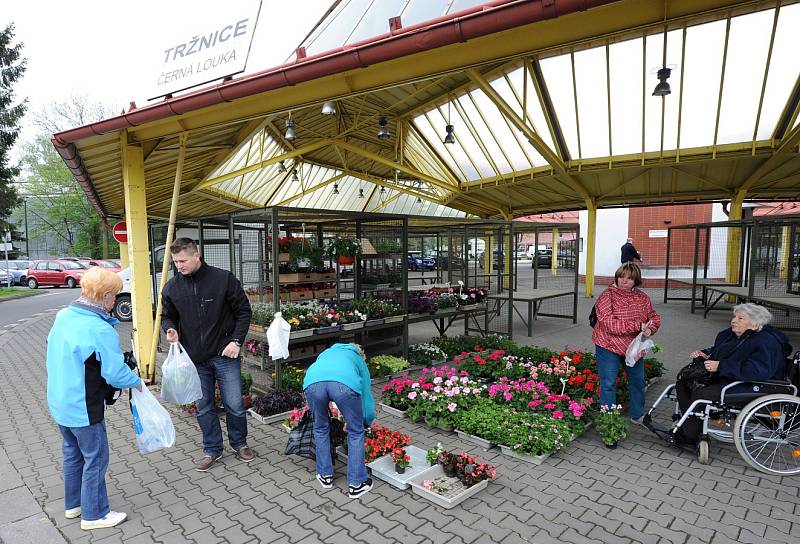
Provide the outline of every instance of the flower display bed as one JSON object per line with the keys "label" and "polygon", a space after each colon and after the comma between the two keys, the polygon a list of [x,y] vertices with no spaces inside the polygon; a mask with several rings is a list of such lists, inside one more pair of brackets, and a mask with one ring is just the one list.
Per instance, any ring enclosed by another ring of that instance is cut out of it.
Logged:
{"label": "flower display bed", "polygon": [[363,328],[365,322],[361,321],[357,321],[359,322],[347,323],[342,325],[342,330],[347,331]]}
{"label": "flower display bed", "polygon": [[525,455],[516,453],[511,447],[503,445],[499,445],[501,453],[507,456],[518,460],[536,465],[541,465],[543,461],[550,457],[551,453],[544,454],[535,456]]}
{"label": "flower display bed", "polygon": [[400,474],[395,471],[395,463],[392,459],[391,455],[385,455],[366,465],[371,469],[373,477],[382,480],[399,489],[404,490],[410,488],[409,480],[424,471],[430,468],[430,464],[426,459],[426,451],[413,445],[404,448],[411,460],[411,464],[406,468],[404,473]]}
{"label": "flower display bed", "polygon": [[290,415],[292,411],[287,411],[282,413],[276,414],[269,416],[261,416],[251,408],[247,410],[247,411],[252,417],[258,421],[263,424],[270,424],[283,421]]}
{"label": "flower display bed", "polygon": [[384,318],[384,323],[387,323],[402,322],[405,316],[403,315],[400,315],[396,316],[392,316]]}
{"label": "flower display bed", "polygon": [[318,335],[336,332],[342,329],[342,325],[335,325],[333,326],[321,327],[313,329],[313,333]]}
{"label": "flower display bed", "polygon": [[310,336],[314,334],[314,329],[306,329],[302,330],[290,331],[290,339],[304,338]]}
{"label": "flower display bed", "polygon": [[378,403],[383,411],[395,417],[402,418],[407,418],[406,412],[402,410],[397,409],[382,403]]}
{"label": "flower display bed", "polygon": [[483,438],[469,434],[460,430],[455,429],[456,434],[462,439],[477,445],[481,447],[485,450],[489,449],[493,446],[492,442]]}
{"label": "flower display bed", "polygon": [[[450,509],[456,506],[468,498],[473,496],[488,486],[488,480],[481,481],[470,487],[465,487],[457,477],[446,477],[441,466],[437,464],[424,470],[408,480],[414,494],[418,495],[446,509]],[[432,482],[436,485],[447,487],[447,491],[442,493],[436,493],[425,488],[423,483],[427,481]]]}

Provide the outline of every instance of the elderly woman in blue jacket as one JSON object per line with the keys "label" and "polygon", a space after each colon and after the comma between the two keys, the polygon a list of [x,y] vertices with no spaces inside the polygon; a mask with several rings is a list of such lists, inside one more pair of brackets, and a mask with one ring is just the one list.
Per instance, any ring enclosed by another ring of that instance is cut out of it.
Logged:
{"label": "elderly woman in blue jacket", "polygon": [[[792,347],[787,338],[782,332],[768,325],[773,315],[764,307],[751,303],[734,306],[731,327],[722,331],[718,334],[712,347],[692,352],[690,357],[704,359],[705,369],[713,375],[709,385],[700,386],[680,381],[676,382],[676,392],[680,409],[685,412],[696,399],[719,400],[722,388],[735,381],[778,379],[784,379],[786,359],[791,353]],[[686,420],[682,426],[678,438],[687,443],[695,443],[700,435],[701,423],[699,419],[692,417]],[[747,387],[743,385],[734,386],[734,390]]]}
{"label": "elderly woman in blue jacket", "polygon": [[360,345],[337,343],[322,352],[306,372],[303,384],[307,402],[312,413],[316,454],[317,480],[325,490],[333,487],[333,468],[330,441],[328,408],[329,402],[335,402],[347,425],[348,454],[347,473],[350,498],[358,498],[372,489],[372,480],[368,477],[365,464],[365,428],[371,425],[376,416],[373,397],[371,391],[371,380],[364,353]]}
{"label": "elderly woman in blue jacket", "polygon": [[122,286],[122,281],[116,274],[97,266],[85,273],[81,280],[81,297],[58,313],[47,340],[47,395],[49,410],[62,435],[65,517],[69,519],[81,517],[81,528],[85,530],[112,527],[125,520],[126,513],[110,511],[105,476],[109,461],[109,451],[104,416],[109,385],[119,389],[134,388],[141,390],[142,380],[125,364],[119,341],[119,336],[113,327],[120,322],[108,315]]}

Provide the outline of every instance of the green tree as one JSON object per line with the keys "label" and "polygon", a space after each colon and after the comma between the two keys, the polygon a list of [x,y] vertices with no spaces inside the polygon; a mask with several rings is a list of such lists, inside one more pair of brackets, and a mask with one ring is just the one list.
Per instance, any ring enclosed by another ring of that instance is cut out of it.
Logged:
{"label": "green tree", "polygon": [[[0,232],[6,233],[11,227],[9,220],[13,209],[21,202],[15,187],[12,183],[19,174],[19,167],[10,163],[9,152],[19,136],[20,121],[26,110],[26,100],[14,105],[13,85],[24,75],[26,67],[26,61],[22,56],[22,43],[13,44],[14,34],[14,27],[11,23],[0,32]],[[20,239],[18,231],[14,230],[11,235],[16,234],[16,239]]]}

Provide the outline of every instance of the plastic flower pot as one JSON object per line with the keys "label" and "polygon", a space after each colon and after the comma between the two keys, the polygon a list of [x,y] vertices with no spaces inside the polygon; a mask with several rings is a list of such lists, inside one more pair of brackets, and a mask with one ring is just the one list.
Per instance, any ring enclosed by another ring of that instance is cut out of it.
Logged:
{"label": "plastic flower pot", "polygon": [[353,265],[354,263],[355,257],[353,256],[346,256],[342,255],[337,258],[337,260],[339,265]]}
{"label": "plastic flower pot", "polygon": [[399,474],[404,474],[406,470],[406,468],[405,466],[401,466],[399,463],[395,463],[395,472]]}

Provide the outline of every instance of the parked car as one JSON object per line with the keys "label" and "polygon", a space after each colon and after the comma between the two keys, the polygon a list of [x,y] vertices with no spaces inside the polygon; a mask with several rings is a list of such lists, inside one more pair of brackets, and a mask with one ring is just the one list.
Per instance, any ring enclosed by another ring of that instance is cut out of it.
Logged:
{"label": "parked car", "polygon": [[534,256],[531,264],[532,268],[550,268],[552,265],[552,249],[541,249],[537,250]]}
{"label": "parked car", "polygon": [[417,255],[409,254],[407,257],[407,265],[409,270],[422,270],[422,271],[435,269],[436,265],[436,260],[430,257],[424,257]]}
{"label": "parked car", "polygon": [[96,267],[98,266],[113,272],[118,272],[123,269],[111,260],[93,259],[90,260],[80,260],[79,262],[87,268]]}
{"label": "parked car", "polygon": [[8,273],[3,265],[0,269],[0,287],[8,287],[14,284],[13,276],[10,273],[10,269]]}
{"label": "parked car", "polygon": [[[19,285],[25,285],[27,278],[27,269],[31,266],[31,261],[23,260],[9,260],[8,265],[9,271],[13,278],[13,283]],[[0,268],[5,269],[5,261],[0,261]]]}
{"label": "parked car", "polygon": [[74,288],[80,285],[81,278],[87,268],[78,262],[70,260],[39,260],[32,263],[27,273],[27,283],[29,288],[34,289],[40,286],[52,285],[53,286],[66,286],[70,288]]}

